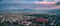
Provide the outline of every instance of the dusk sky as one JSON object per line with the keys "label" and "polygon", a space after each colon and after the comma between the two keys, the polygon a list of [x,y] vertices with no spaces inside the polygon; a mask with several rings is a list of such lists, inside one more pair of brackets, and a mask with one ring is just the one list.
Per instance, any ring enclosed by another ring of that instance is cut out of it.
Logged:
{"label": "dusk sky", "polygon": [[40,2],[44,2],[44,1],[48,2],[52,2],[56,1],[54,2],[60,1],[60,0],[1,0],[2,3],[23,3],[21,2],[26,3],[31,3]]}
{"label": "dusk sky", "polygon": [[[24,8],[33,9],[33,10],[46,10],[46,9],[57,9],[57,8],[54,8],[54,5],[52,6],[52,5],[44,5],[45,3],[47,4],[46,2],[49,2],[49,4],[50,4],[51,1],[51,4],[54,4],[54,0],[48,0],[47,1],[45,0],[43,1],[43,0],[2,0],[0,1],[0,10],[18,10],[18,9],[24,9]],[[44,2],[43,5],[41,6],[40,2]],[[57,1],[58,1],[58,0]],[[44,5],[44,6],[43,6]]]}

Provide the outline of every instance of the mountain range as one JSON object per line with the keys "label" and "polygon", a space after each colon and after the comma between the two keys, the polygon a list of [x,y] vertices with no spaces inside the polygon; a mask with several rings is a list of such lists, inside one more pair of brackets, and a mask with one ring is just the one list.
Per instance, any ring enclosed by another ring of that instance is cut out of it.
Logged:
{"label": "mountain range", "polygon": [[14,11],[21,12],[44,12],[55,13],[60,13],[60,9],[56,9],[48,10],[36,10],[30,9],[24,8],[26,9],[22,9],[12,10],[6,10],[8,9],[4,10],[0,10],[0,12],[16,12]]}

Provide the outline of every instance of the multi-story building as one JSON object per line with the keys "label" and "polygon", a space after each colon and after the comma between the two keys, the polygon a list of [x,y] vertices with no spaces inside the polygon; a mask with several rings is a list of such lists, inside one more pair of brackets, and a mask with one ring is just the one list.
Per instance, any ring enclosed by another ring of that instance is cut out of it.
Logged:
{"label": "multi-story building", "polygon": [[0,15],[0,24],[2,21],[3,23],[5,19],[5,15]]}

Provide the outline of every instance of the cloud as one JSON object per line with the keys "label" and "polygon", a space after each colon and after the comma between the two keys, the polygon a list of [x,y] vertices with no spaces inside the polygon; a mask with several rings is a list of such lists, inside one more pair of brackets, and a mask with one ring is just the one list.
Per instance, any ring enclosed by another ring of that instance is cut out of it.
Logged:
{"label": "cloud", "polygon": [[[58,8],[54,8],[54,4],[53,7],[51,7],[46,5],[36,4],[0,4],[0,9],[5,10],[14,10],[25,9],[25,8],[35,10],[43,10],[52,9],[56,9]],[[52,6],[52,5],[51,4],[51,6]]]}
{"label": "cloud", "polygon": [[[36,10],[42,10],[53,9],[58,9],[53,7],[52,8],[48,8],[48,6],[44,6],[46,5],[42,6],[41,7],[41,3],[37,1],[26,1],[22,0],[24,1],[16,0],[9,0],[11,1],[7,0],[5,1],[0,2],[0,9],[4,10],[2,9],[9,10],[15,10],[22,9],[26,8]],[[47,2],[43,3],[42,4],[47,4]],[[51,3],[52,3],[52,2],[51,1]],[[5,4],[2,4],[3,3]],[[7,4],[6,5],[6,3],[7,3]]]}
{"label": "cloud", "polygon": [[26,3],[34,3],[35,1],[23,0],[2,0],[0,3],[1,5],[3,3],[14,4]]}

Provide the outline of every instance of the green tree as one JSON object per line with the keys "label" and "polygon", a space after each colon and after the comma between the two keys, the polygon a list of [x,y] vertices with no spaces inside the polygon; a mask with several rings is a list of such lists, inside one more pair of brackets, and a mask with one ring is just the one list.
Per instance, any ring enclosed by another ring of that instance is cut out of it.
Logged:
{"label": "green tree", "polygon": [[5,21],[2,23],[1,24],[2,26],[6,26],[7,22]]}

